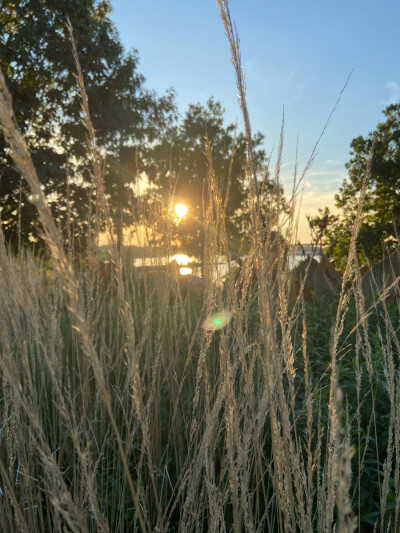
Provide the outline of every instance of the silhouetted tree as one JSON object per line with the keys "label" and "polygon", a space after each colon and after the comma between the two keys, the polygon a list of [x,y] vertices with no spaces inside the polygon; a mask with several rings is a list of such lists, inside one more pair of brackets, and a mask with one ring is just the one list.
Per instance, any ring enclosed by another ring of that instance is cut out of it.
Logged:
{"label": "silhouetted tree", "polygon": [[[372,262],[379,261],[386,251],[391,251],[398,247],[399,241],[400,217],[400,104],[391,104],[383,112],[387,120],[378,124],[376,131],[376,138],[372,162],[371,173],[365,202],[362,215],[362,223],[357,242],[361,261],[364,255]],[[349,175],[344,181],[336,197],[336,206],[341,209],[341,217],[327,229],[327,241],[332,247],[333,255],[338,266],[343,269],[346,259],[350,242],[352,229],[357,209],[359,192],[367,166],[373,140],[374,132],[365,137],[359,136],[351,142],[351,159],[346,165]]]}
{"label": "silhouetted tree", "polygon": [[[209,167],[209,162],[205,154],[205,140],[209,140],[212,151],[212,163],[218,185],[223,199],[227,198],[226,209],[226,223],[232,247],[239,250],[248,236],[250,225],[248,198],[248,185],[246,181],[247,149],[244,134],[237,133],[235,124],[224,125],[224,111],[220,103],[211,98],[205,105],[190,105],[182,120],[172,125],[165,133],[161,141],[155,144],[145,167],[149,180],[156,188],[149,193],[149,199],[162,198],[166,204],[170,201],[172,205],[181,202],[188,206],[188,215],[182,219],[180,223],[170,225],[170,237],[173,242],[177,243],[190,255],[201,256],[204,221],[204,210],[208,192],[207,186]],[[253,139],[256,165],[261,185],[261,208],[269,218],[272,209],[276,209],[275,200],[277,196],[284,206],[283,191],[280,187],[276,194],[275,187],[268,176],[266,155],[262,147],[263,136],[258,132]]]}
{"label": "silhouetted tree", "polygon": [[[0,21],[0,64],[12,94],[17,120],[27,140],[43,186],[57,220],[67,236],[67,219],[71,222],[70,229],[76,239],[85,239],[89,230],[88,212],[89,198],[93,193],[90,181],[86,145],[86,132],[80,121],[80,100],[76,90],[75,67],[66,22],[67,16],[71,20],[88,95],[91,115],[96,131],[98,144],[108,155],[105,161],[105,182],[115,228],[121,241],[122,226],[130,223],[132,219],[130,183],[136,178],[143,149],[167,123],[169,114],[174,108],[172,91],[160,99],[144,88],[145,79],[137,70],[138,56],[136,51],[125,52],[114,24],[110,19],[111,5],[110,0],[5,0],[1,2]],[[27,189],[13,165],[4,139],[0,135],[0,162],[2,171],[0,185],[0,212],[6,237],[9,242],[17,243],[19,234],[25,243],[37,239],[38,229],[37,214],[27,199]]]}

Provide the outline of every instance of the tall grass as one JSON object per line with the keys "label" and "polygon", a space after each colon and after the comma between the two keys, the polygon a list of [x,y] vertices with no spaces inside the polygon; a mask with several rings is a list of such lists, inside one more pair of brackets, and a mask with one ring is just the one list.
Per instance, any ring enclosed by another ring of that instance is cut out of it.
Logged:
{"label": "tall grass", "polygon": [[[109,280],[101,279],[97,268],[88,269],[86,280],[79,282],[48,208],[27,149],[13,116],[9,94],[1,75],[0,118],[16,164],[31,189],[52,261],[52,268],[25,250],[16,257],[8,250],[0,230],[0,415],[0,530],[7,532],[178,531],[287,532],[400,531],[400,395],[398,307],[380,298],[365,302],[359,278],[348,288],[356,258],[355,248],[359,217],[355,223],[347,268],[338,299],[319,306],[289,299],[290,276],[283,243],[274,237],[280,221],[275,215],[264,225],[260,217],[258,187],[252,156],[250,120],[247,110],[238,39],[225,0],[218,3],[234,61],[248,144],[248,173],[253,245],[238,281],[230,271],[225,287],[214,284],[215,256],[230,253],[225,224],[226,202],[213,168],[212,144],[205,140],[205,156],[209,170],[204,232],[204,291],[184,294],[173,268],[134,269],[114,244],[106,198],[102,190],[101,165],[77,54],[74,47],[84,122],[87,129],[100,222],[109,226],[114,270]],[[205,319],[218,311],[229,311],[231,319],[225,328],[213,332],[202,327]],[[360,213],[368,179],[368,170],[360,197]],[[292,197],[292,217],[295,221],[296,185]],[[280,154],[274,175],[279,189]],[[295,241],[295,229],[289,236]]]}

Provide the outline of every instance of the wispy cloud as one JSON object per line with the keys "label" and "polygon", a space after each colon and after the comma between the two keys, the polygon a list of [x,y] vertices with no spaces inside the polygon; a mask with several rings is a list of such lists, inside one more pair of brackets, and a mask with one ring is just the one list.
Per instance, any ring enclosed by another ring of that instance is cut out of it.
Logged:
{"label": "wispy cloud", "polygon": [[338,176],[338,172],[329,170],[330,171],[320,170],[315,170],[307,172],[306,176],[310,178],[311,177],[315,177],[319,176],[322,178],[325,176]]}
{"label": "wispy cloud", "polygon": [[258,57],[254,56],[254,57],[247,59],[244,63],[243,68],[245,77],[253,82],[259,82],[261,78],[265,81],[264,78],[264,69],[262,63]]}
{"label": "wispy cloud", "polygon": [[[313,170],[307,172],[304,177],[304,187],[317,193],[327,192],[332,191],[336,192],[346,176],[346,172],[342,171],[324,170]],[[281,182],[288,190],[293,183],[293,171],[284,169],[281,173],[280,178]],[[301,170],[298,174],[298,180],[301,175]]]}
{"label": "wispy cloud", "polygon": [[311,84],[311,82],[305,78],[302,71],[302,67],[300,65],[291,69],[287,74],[285,78],[285,83],[287,94],[288,92],[289,101],[296,101],[302,99],[306,90]]}
{"label": "wispy cloud", "polygon": [[392,80],[389,80],[384,87],[390,91],[389,100],[385,103],[389,104],[393,104],[399,102],[400,98],[400,85],[396,82]]}
{"label": "wispy cloud", "polygon": [[[304,180],[300,188],[302,190],[301,199],[298,198],[297,206],[300,210],[298,233],[299,239],[303,242],[309,242],[310,238],[308,222],[307,223],[306,214],[313,216],[317,214],[319,208],[323,209],[326,205],[334,214],[338,211],[335,205],[335,196],[346,175],[346,171],[339,170],[337,171],[333,170],[333,166],[341,164],[340,161],[332,160],[330,170],[320,169],[316,168],[305,175]],[[293,177],[290,172],[289,168],[283,170],[281,177],[281,182],[284,186],[288,200],[290,198],[291,188]],[[324,161],[326,167],[328,161]]]}
{"label": "wispy cloud", "polygon": [[296,162],[297,161],[293,159],[292,161],[286,162],[281,165],[281,169],[284,169],[290,167],[292,169],[294,169]]}
{"label": "wispy cloud", "polygon": [[331,210],[335,211],[335,193],[338,191],[334,191],[322,193],[318,191],[312,190],[304,191],[302,199],[302,210],[304,213],[315,214],[318,212],[318,208],[323,208],[327,205]]}
{"label": "wispy cloud", "polygon": [[337,209],[335,203],[334,195],[336,191],[322,193],[318,191],[306,189],[303,193],[301,200],[300,213],[298,231],[298,237],[301,242],[310,242],[310,231],[306,215],[314,216],[318,214],[318,208],[330,207],[329,208],[331,212],[336,213]]}

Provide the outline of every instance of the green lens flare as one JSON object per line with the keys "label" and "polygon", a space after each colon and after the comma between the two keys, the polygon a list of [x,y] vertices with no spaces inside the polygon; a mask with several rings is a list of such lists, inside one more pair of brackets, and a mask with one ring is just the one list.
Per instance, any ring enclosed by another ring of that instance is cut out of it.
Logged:
{"label": "green lens flare", "polygon": [[204,322],[202,328],[208,331],[215,331],[221,329],[226,326],[229,322],[231,318],[232,313],[229,311],[223,311],[214,314],[208,317]]}

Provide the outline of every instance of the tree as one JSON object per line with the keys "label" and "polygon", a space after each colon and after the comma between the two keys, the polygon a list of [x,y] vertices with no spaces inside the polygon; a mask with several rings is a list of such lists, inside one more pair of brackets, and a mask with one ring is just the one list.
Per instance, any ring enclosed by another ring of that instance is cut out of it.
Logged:
{"label": "tree", "polygon": [[[208,192],[207,186],[209,166],[205,152],[205,139],[209,141],[212,148],[212,161],[215,174],[223,199],[228,194],[228,200],[226,208],[226,224],[232,248],[243,251],[241,245],[248,235],[250,226],[249,208],[247,204],[248,188],[246,181],[247,149],[244,135],[236,132],[235,124],[224,125],[224,111],[220,103],[211,98],[205,105],[190,105],[182,120],[172,125],[166,132],[160,142],[154,145],[145,166],[145,171],[151,184],[156,188],[151,190],[150,197],[163,199],[166,206],[170,200],[174,204],[181,202],[188,206],[188,215],[178,224],[172,225],[171,239],[188,254],[200,257],[202,253],[202,246],[205,202]],[[266,152],[261,148],[263,136],[259,133],[254,136],[253,142],[257,170],[262,182],[261,193],[261,206],[267,216],[271,215],[273,185],[268,178]],[[284,202],[283,191],[280,187],[278,194],[283,206]]]}
{"label": "tree", "polygon": [[[85,239],[90,225],[87,215],[91,196],[94,210],[93,193],[90,181],[86,144],[86,132],[80,121],[80,100],[76,89],[75,66],[65,19],[69,17],[72,24],[89,101],[91,115],[100,148],[108,154],[105,165],[105,183],[115,227],[121,240],[122,226],[132,219],[130,205],[130,183],[135,180],[136,170],[135,161],[139,159],[142,148],[148,141],[152,142],[157,132],[165,126],[174,107],[172,91],[160,99],[144,88],[145,78],[137,71],[138,57],[136,51],[125,52],[110,17],[110,0],[3,0],[0,13],[0,64],[12,94],[17,120],[27,140],[43,186],[56,219],[67,235],[68,220],[76,238]],[[1,135],[0,140],[0,160],[2,171],[0,186],[0,212],[4,231],[8,242],[15,243],[20,235],[25,243],[38,239],[38,223],[35,211],[27,200],[28,191],[13,167],[8,149]]]}
{"label": "tree", "polygon": [[[399,245],[400,221],[400,104],[391,104],[383,112],[387,120],[378,124],[376,131],[376,139],[372,159],[371,172],[364,206],[362,214],[362,223],[357,241],[360,262],[366,257],[372,263],[379,261],[385,253],[393,250]],[[338,266],[343,269],[345,265],[358,203],[358,196],[366,170],[371,151],[374,133],[372,132],[366,137],[359,136],[351,142],[351,159],[346,166],[348,170],[348,177],[340,188],[340,193],[335,196],[336,206],[341,209],[342,214],[327,231],[327,239],[332,248],[333,254]]]}

